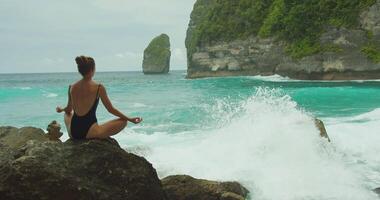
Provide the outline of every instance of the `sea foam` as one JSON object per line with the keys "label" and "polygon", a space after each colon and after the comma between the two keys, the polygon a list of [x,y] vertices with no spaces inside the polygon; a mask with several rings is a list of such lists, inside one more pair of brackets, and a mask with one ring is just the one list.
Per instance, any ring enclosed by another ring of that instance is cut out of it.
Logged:
{"label": "sea foam", "polygon": [[[312,116],[300,109],[297,104],[287,95],[282,94],[277,90],[272,90],[261,88],[257,93],[247,100],[242,102],[238,108],[227,110],[234,113],[223,115],[223,110],[218,114],[221,124],[210,130],[198,130],[193,133],[166,134],[162,133],[148,136],[129,132],[124,141],[133,140],[135,144],[142,144],[149,148],[149,152],[145,155],[158,171],[161,177],[174,174],[188,174],[200,178],[220,180],[235,180],[244,184],[251,192],[252,199],[266,200],[271,199],[295,200],[302,199],[345,199],[350,200],[365,199],[376,199],[376,195],[371,192],[369,187],[366,183],[366,178],[353,165],[351,159],[346,158],[346,154],[338,151],[334,143],[329,143],[324,139],[319,137],[319,133],[314,124]],[[225,110],[221,105],[216,103],[214,108],[209,108],[215,110],[219,108]]]}

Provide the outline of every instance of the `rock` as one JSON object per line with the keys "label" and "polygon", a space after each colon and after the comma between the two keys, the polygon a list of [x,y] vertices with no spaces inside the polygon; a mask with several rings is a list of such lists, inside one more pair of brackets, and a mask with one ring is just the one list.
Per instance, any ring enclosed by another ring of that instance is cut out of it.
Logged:
{"label": "rock", "polygon": [[318,129],[320,133],[320,136],[327,139],[329,143],[330,141],[331,143],[331,141],[328,135],[325,127],[323,121],[320,120],[316,118],[314,120],[315,124]]}
{"label": "rock", "polygon": [[152,40],[146,49],[144,50],[143,69],[144,74],[158,74],[167,73],[169,72],[170,62],[171,53],[170,48],[170,43],[169,36],[165,34],[160,34],[162,35],[158,36]]}
{"label": "rock", "polygon": [[120,148],[116,141],[112,140],[96,140],[74,141],[70,140],[64,143],[50,142],[39,142],[32,139],[23,147],[14,152],[4,145],[0,145],[1,166],[0,169],[0,199],[14,200],[39,199],[55,199],[59,200],[70,199],[117,199],[140,200],[164,200],[166,198],[155,170],[150,163],[143,158],[127,152]]}
{"label": "rock", "polygon": [[377,188],[373,190],[377,195],[378,193],[379,198],[380,196],[380,188]]}
{"label": "rock", "polygon": [[54,120],[55,121],[53,121],[48,125],[47,130],[48,131],[47,136],[50,139],[48,140],[55,141],[62,141],[59,139],[63,134],[64,133],[60,132],[61,127],[59,123],[58,122]]}
{"label": "rock", "polygon": [[236,182],[218,182],[199,179],[194,178],[186,175],[176,175],[167,177],[161,180],[162,186],[170,200],[219,200],[244,200],[248,194],[248,190],[243,187],[243,186]]}
{"label": "rock", "polygon": [[27,127],[19,128],[8,126],[4,126],[6,127],[0,127],[0,143],[1,143],[15,149],[19,148],[25,145],[28,141],[32,140],[36,140],[41,142],[48,141],[48,139],[46,136],[45,132],[41,129],[32,127]]}
{"label": "rock", "polygon": [[[184,175],[167,177],[160,181],[155,170],[149,162],[142,157],[127,152],[121,148],[117,141],[111,138],[100,140],[69,140],[63,143],[50,141],[42,129],[30,127],[19,128],[11,127],[0,127],[0,199],[15,200],[44,199],[55,199],[59,200],[72,199],[104,199],[153,200],[179,200],[183,199],[212,200],[243,200],[247,195],[248,191],[237,182],[219,182],[197,179]],[[54,121],[48,126],[49,131],[59,132],[59,125]],[[138,147],[133,149],[137,152],[145,152],[150,149]]]}
{"label": "rock", "polygon": [[[286,51],[286,43],[273,37],[263,38],[256,35],[252,35],[239,39],[230,39],[211,40],[207,42],[203,41],[196,29],[206,20],[209,20],[208,13],[219,3],[215,0],[197,0],[192,11],[186,38],[186,44],[188,61],[187,78],[196,78],[216,76],[268,75],[276,74],[296,79],[311,80],[327,80],[380,79],[380,64],[363,52],[364,48],[370,45],[369,51],[371,55],[376,51],[378,57],[380,54],[380,0],[378,0],[361,14],[358,20],[360,25],[349,29],[344,27],[336,27],[325,25],[324,30],[319,39],[319,45],[326,48],[333,47],[329,50],[318,52],[302,58],[292,58]],[[242,19],[242,24],[249,23],[250,20],[246,20]],[[238,31],[233,35],[239,35]],[[213,18],[219,17],[216,14]],[[225,12],[234,12],[229,10]]]}
{"label": "rock", "polygon": [[378,0],[377,1],[377,3],[376,3],[368,9],[361,14],[360,18],[360,22],[361,26],[363,29],[371,31],[374,37],[378,39],[380,38],[380,1]]}

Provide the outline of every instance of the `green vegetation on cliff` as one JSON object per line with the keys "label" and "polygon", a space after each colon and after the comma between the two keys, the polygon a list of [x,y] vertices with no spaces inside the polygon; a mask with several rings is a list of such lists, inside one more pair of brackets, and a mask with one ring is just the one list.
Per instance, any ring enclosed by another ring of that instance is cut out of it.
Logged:
{"label": "green vegetation on cliff", "polygon": [[161,34],[153,39],[149,44],[147,48],[144,51],[143,68],[143,72],[146,73],[167,73],[169,72],[170,62],[171,53],[170,48],[170,40],[168,35],[166,34]]}
{"label": "green vegetation on cliff", "polygon": [[192,38],[188,43],[188,47],[192,52],[194,47],[202,43],[208,43],[218,41],[229,41],[237,39],[245,39],[252,35],[258,35],[263,38],[269,37],[273,37],[286,42],[287,46],[286,50],[293,58],[299,58],[322,51],[335,50],[335,48],[321,46],[318,39],[326,26],[344,27],[349,28],[357,27],[360,13],[371,5],[377,0],[275,0],[216,0],[212,1],[208,0],[209,9],[201,11],[202,16],[197,16],[203,20],[197,19],[197,25],[192,32]]}
{"label": "green vegetation on cliff", "polygon": [[380,48],[375,45],[371,44],[367,44],[369,45],[363,47],[361,51],[370,59],[374,62],[376,63],[380,63]]}

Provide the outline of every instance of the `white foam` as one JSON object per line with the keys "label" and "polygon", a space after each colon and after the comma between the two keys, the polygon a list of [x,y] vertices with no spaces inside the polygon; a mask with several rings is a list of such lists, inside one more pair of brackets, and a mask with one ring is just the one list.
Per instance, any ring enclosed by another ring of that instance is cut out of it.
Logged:
{"label": "white foam", "polygon": [[289,77],[285,77],[275,74],[276,75],[264,76],[260,75],[249,77],[248,78],[260,80],[264,81],[279,82],[284,82],[295,81],[299,81],[301,80],[291,79]]}
{"label": "white foam", "polygon": [[345,154],[335,150],[335,146],[320,138],[311,116],[298,109],[297,105],[290,97],[275,90],[259,89],[256,95],[241,104],[241,108],[229,112],[236,112],[230,115],[220,115],[220,118],[228,117],[230,122],[211,130],[197,131],[189,133],[169,134],[163,133],[148,135],[133,133],[125,136],[125,140],[137,145],[149,146],[150,151],[146,156],[158,171],[161,177],[173,174],[188,174],[196,177],[219,180],[236,180],[244,184],[251,192],[253,199],[280,199],[287,200],[310,199],[345,199],[350,200],[365,199],[376,199],[376,195],[371,192],[366,179],[356,167],[352,167],[351,159],[347,159]]}
{"label": "white foam", "polygon": [[247,76],[247,78],[255,79],[263,81],[278,82],[329,82],[327,83],[336,82],[355,82],[359,83],[372,82],[376,82],[380,81],[380,79],[376,79],[358,80],[308,80],[292,79],[288,77],[275,74],[276,75],[264,76],[260,75],[254,76]]}
{"label": "white foam", "polygon": [[44,94],[45,97],[50,98],[54,98],[58,96],[58,94],[54,93],[48,93]]}
{"label": "white foam", "polygon": [[27,90],[31,90],[33,88],[29,87],[15,87],[16,89]]}
{"label": "white foam", "polygon": [[133,103],[133,107],[138,108],[146,107],[148,106],[142,103]]}
{"label": "white foam", "polygon": [[380,127],[380,109],[378,108],[370,112],[351,117],[340,118],[333,120],[328,120],[326,124],[326,128],[338,151],[344,153],[347,159],[352,165],[358,171],[367,179],[367,186],[374,188],[380,186],[380,159],[379,155],[380,149],[380,137],[379,133]]}

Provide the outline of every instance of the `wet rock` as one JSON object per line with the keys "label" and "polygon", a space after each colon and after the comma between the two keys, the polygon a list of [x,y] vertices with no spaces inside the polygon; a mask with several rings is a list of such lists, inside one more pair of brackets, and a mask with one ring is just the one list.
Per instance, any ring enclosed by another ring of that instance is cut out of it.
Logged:
{"label": "wet rock", "polygon": [[315,118],[314,122],[320,133],[320,136],[327,139],[329,143],[330,141],[331,143],[331,141],[328,135],[325,127],[323,121],[319,120],[320,119]]}
{"label": "wet rock", "polygon": [[379,198],[380,196],[380,187],[373,190],[377,195],[378,193]]}
{"label": "wet rock", "polygon": [[176,175],[167,177],[161,180],[163,188],[167,195],[170,200],[188,200],[192,199],[197,200],[244,200],[248,194],[248,190],[238,183],[236,182],[220,182],[204,180],[200,179],[196,179],[190,176],[184,175]]}

